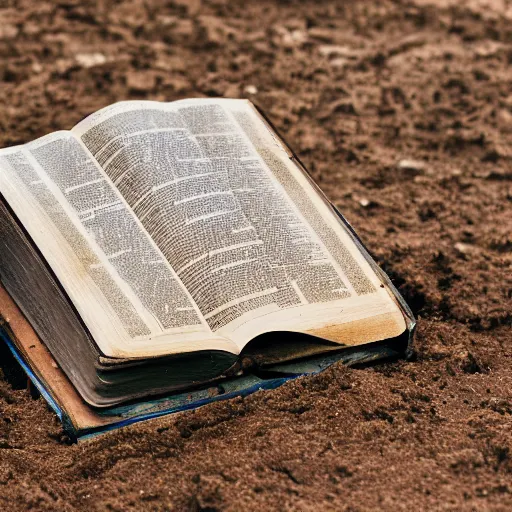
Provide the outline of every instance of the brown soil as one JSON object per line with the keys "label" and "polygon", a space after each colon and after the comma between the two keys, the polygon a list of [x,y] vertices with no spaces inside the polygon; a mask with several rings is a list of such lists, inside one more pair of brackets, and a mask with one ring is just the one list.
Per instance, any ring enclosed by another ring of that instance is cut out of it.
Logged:
{"label": "brown soil", "polygon": [[259,104],[293,145],[320,184],[349,219],[419,316],[415,358],[364,369],[331,368],[322,375],[297,380],[280,388],[136,426],[72,446],[42,399],[32,399],[3,349],[0,355],[4,376],[0,381],[0,510],[303,510],[512,510],[512,346],[511,342],[512,154],[512,10],[508,1],[392,1],[326,2],[190,0],[111,2],[2,0],[0,14],[0,147],[25,142],[54,130],[68,128],[93,111],[120,99],[139,98],[170,100],[193,96],[250,97]]}

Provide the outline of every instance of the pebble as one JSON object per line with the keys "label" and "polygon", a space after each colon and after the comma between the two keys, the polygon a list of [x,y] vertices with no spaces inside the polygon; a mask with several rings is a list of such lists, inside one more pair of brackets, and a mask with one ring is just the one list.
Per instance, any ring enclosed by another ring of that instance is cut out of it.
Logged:
{"label": "pebble", "polygon": [[342,57],[346,58],[353,59],[357,58],[357,52],[353,49],[347,46],[337,45],[322,45],[318,48],[318,52],[323,56],[328,58],[335,57]]}
{"label": "pebble", "polygon": [[244,90],[247,94],[254,95],[258,93],[258,90],[256,86],[252,85],[247,85],[244,89]]}
{"label": "pebble", "polygon": [[458,242],[454,244],[454,248],[458,255],[466,260],[468,256],[476,254],[478,252],[478,248],[472,245],[460,242]]}
{"label": "pebble", "polygon": [[512,113],[511,113],[506,109],[500,109],[498,113],[498,120],[502,122],[504,126],[508,127],[512,126]]}
{"label": "pebble", "polygon": [[398,162],[398,169],[404,171],[414,174],[421,174],[425,170],[426,166],[425,162],[417,160],[407,159],[403,159]]}
{"label": "pebble", "polygon": [[290,49],[296,47],[300,47],[306,42],[307,38],[307,32],[297,29],[289,31],[286,27],[282,26],[273,27],[278,39],[275,42],[279,45]]}
{"label": "pebble", "polygon": [[104,64],[107,62],[107,58],[104,54],[97,52],[93,53],[79,53],[74,56],[78,64],[84,68],[90,68]]}
{"label": "pebble", "polygon": [[348,65],[350,61],[344,58],[337,58],[332,60],[331,59],[330,64],[331,66],[337,68],[342,68]]}
{"label": "pebble", "polygon": [[292,46],[296,45],[300,46],[307,40],[307,36],[305,32],[300,30],[293,30],[283,38],[284,41]]}
{"label": "pebble", "polygon": [[398,166],[399,168],[404,169],[417,169],[415,170],[424,169],[426,164],[422,161],[409,159],[404,159],[399,161]]}

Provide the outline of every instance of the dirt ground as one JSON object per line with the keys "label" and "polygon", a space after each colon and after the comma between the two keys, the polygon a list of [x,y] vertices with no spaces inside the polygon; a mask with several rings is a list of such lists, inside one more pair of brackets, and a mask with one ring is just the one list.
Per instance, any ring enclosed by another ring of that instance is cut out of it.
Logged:
{"label": "dirt ground", "polygon": [[0,510],[188,510],[192,511],[249,510],[447,510],[451,511],[512,510],[512,281],[512,4],[504,1],[383,1],[333,2],[187,0],[152,1],[62,0],[51,2],[0,0],[0,147],[19,144],[58,129],[68,129],[86,115],[117,100],[136,98],[166,100],[200,96],[249,97],[262,107],[297,152],[329,197],[335,201],[409,302],[419,319],[414,358],[363,369],[332,368],[319,376],[297,380],[276,390],[205,407],[196,411],[143,424],[72,446],[42,399],[33,399],[3,348],[0,353]]}

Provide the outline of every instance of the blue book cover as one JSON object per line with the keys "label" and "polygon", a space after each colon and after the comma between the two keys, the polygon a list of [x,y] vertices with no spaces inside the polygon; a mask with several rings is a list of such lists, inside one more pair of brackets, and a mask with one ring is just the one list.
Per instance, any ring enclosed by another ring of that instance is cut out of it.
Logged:
{"label": "blue book cover", "polygon": [[[72,440],[84,439],[138,422],[197,408],[212,402],[229,399],[239,396],[246,396],[258,391],[274,389],[291,379],[320,372],[338,361],[348,365],[369,363],[386,358],[395,358],[403,355],[408,343],[409,333],[400,340],[374,343],[302,360],[269,367],[259,375],[250,374],[224,380],[216,385],[168,395],[102,409],[95,409],[91,418],[97,418],[88,424],[80,421],[80,414],[76,415],[77,404],[68,406],[71,410],[66,409],[48,384],[26,359],[13,340],[13,335],[4,323],[0,328],[0,338],[6,344],[27,376],[62,422],[65,431]],[[80,408],[89,406],[83,402],[78,404]],[[81,400],[77,395],[71,402]]]}

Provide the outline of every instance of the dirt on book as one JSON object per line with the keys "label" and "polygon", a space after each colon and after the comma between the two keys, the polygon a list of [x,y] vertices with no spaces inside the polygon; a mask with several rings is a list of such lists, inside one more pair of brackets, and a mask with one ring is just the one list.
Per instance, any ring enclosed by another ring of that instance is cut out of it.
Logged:
{"label": "dirt on book", "polygon": [[131,99],[173,100],[196,96],[246,97],[262,108],[302,159],[315,180],[343,212],[419,318],[413,357],[351,370],[337,364],[318,376],[298,379],[279,388],[126,428],[79,444],[71,444],[55,415],[30,387],[4,346],[0,347],[0,510],[43,510],[76,511],[131,510],[228,511],[249,510],[439,510],[512,510],[512,5],[506,0],[361,1],[357,2],[180,0],[159,1],[5,0],[0,3],[0,147],[20,144],[58,129],[68,129],[88,114],[116,101]]}

